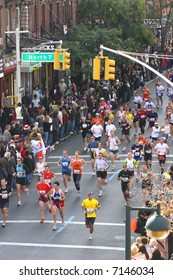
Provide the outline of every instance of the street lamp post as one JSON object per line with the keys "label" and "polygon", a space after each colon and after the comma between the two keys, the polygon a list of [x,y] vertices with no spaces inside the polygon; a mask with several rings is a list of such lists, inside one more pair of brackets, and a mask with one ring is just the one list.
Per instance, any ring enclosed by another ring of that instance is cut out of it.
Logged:
{"label": "street lamp post", "polygon": [[171,229],[171,225],[170,222],[165,216],[161,215],[160,210],[160,201],[157,202],[157,207],[150,207],[152,208],[144,207],[131,207],[130,205],[126,205],[126,211],[125,230],[125,259],[130,261],[131,257],[131,233],[130,229],[131,223],[131,211],[148,210],[149,208],[152,212],[156,212],[157,213],[148,218],[146,225],[146,230],[148,235],[153,238],[160,239],[165,239],[169,234]]}

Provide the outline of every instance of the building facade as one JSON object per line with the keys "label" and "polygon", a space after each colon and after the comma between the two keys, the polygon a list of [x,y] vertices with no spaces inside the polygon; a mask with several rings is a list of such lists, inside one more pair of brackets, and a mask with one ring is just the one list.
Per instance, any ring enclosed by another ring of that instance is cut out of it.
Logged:
{"label": "building facade", "polygon": [[[21,53],[30,51],[30,49],[44,43],[49,43],[54,41],[67,40],[67,31],[70,24],[76,22],[76,10],[77,0],[30,0],[32,1],[24,0],[1,0],[0,3],[0,95],[1,105],[5,106],[9,104],[15,105],[19,91],[21,90],[22,94],[28,93],[32,95],[33,88],[38,85],[45,91],[52,87],[54,82],[53,63],[39,63],[21,62]],[[18,59],[18,53],[17,46],[18,42],[20,46],[20,59]],[[19,30],[19,38],[16,34],[16,30]],[[19,69],[21,80],[19,84]],[[56,49],[56,44],[54,46]]]}

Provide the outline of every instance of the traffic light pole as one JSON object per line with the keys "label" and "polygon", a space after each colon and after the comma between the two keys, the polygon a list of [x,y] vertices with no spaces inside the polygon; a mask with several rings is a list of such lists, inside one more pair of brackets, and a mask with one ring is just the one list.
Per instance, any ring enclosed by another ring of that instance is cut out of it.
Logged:
{"label": "traffic light pole", "polygon": [[114,53],[116,54],[124,57],[134,61],[150,70],[151,71],[161,78],[166,82],[173,87],[173,83],[163,75],[159,72],[151,67],[145,63],[136,58],[125,53],[123,51],[115,50],[105,47],[102,45],[100,45],[100,49],[101,51],[105,50],[109,52]]}

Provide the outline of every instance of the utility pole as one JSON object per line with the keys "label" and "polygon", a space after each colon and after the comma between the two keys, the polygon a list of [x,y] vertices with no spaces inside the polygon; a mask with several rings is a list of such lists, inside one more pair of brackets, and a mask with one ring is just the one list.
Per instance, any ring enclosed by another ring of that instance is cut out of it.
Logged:
{"label": "utility pole", "polygon": [[16,31],[7,31],[4,33],[9,34],[15,34],[16,36],[16,65],[17,69],[15,70],[17,70],[16,75],[16,90],[18,97],[18,102],[21,102],[21,98],[22,99],[20,90],[21,84],[21,71],[20,66],[21,62],[20,55],[20,34],[23,33],[29,33],[29,31],[28,30],[24,31],[20,31],[19,27],[18,27],[14,30]]}

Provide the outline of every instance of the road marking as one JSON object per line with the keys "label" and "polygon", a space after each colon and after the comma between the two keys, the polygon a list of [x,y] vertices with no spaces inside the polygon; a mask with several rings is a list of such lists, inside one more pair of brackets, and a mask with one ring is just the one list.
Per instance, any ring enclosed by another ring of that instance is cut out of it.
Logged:
{"label": "road marking", "polygon": [[[72,216],[66,221],[65,222],[64,226],[61,224],[61,227],[55,231],[53,233],[49,238],[47,241],[47,242],[53,239],[56,235],[64,230],[75,217],[76,216]],[[58,222],[60,223],[62,222]]]}
{"label": "road marking", "polygon": [[[53,159],[57,158],[58,160],[58,158],[63,156],[62,155],[59,155],[55,156],[48,156],[47,159],[50,159],[48,158]],[[90,158],[90,155],[81,155],[81,158]],[[119,154],[120,157],[124,157],[127,158],[127,153],[123,154]],[[168,158],[173,158],[173,155],[169,154],[165,156]],[[151,156],[156,157],[157,157],[157,154],[155,154]],[[74,155],[67,155],[70,157],[74,157]]]}
{"label": "road marking", "polygon": [[[49,164],[55,164],[58,162],[50,161],[45,161]],[[119,160],[115,161],[115,163],[122,163],[125,161],[123,160]],[[152,163],[157,163],[158,165],[159,161],[158,160],[156,161],[157,160],[154,161],[153,159]],[[172,161],[167,161],[166,159],[166,163],[172,163]],[[84,161],[87,163],[91,163],[91,161],[86,161],[88,160]],[[144,160],[141,160],[141,163],[144,163]],[[111,162],[111,160],[107,160],[107,162]],[[57,168],[56,166],[55,168]]]}
{"label": "road marking", "polygon": [[116,173],[115,171],[113,175],[111,175],[108,179],[108,181],[110,181],[122,170],[120,169],[116,171]]}
{"label": "road marking", "polygon": [[[20,224],[29,223],[40,223],[40,220],[8,220],[7,223],[12,223],[10,224],[16,223]],[[95,222],[94,225],[99,226],[123,226],[124,228],[125,224],[126,223],[107,223],[99,222]],[[72,221],[69,220],[65,221],[65,225],[67,222],[67,224],[76,225],[85,225],[85,222],[76,221]],[[51,220],[48,220],[44,221],[44,224],[53,224],[53,221]],[[57,224],[61,224],[61,222],[59,221],[57,221]],[[0,223],[4,222],[1,219]],[[71,216],[70,220],[72,218]]]}
{"label": "road marking", "polygon": [[117,251],[125,251],[125,248],[121,247],[117,247],[103,246],[92,246],[76,245],[72,245],[54,244],[49,244],[35,243],[11,242],[0,242],[0,246],[11,246],[28,247],[33,247],[50,248],[56,248],[73,249],[83,249],[96,250],[100,250]]}

